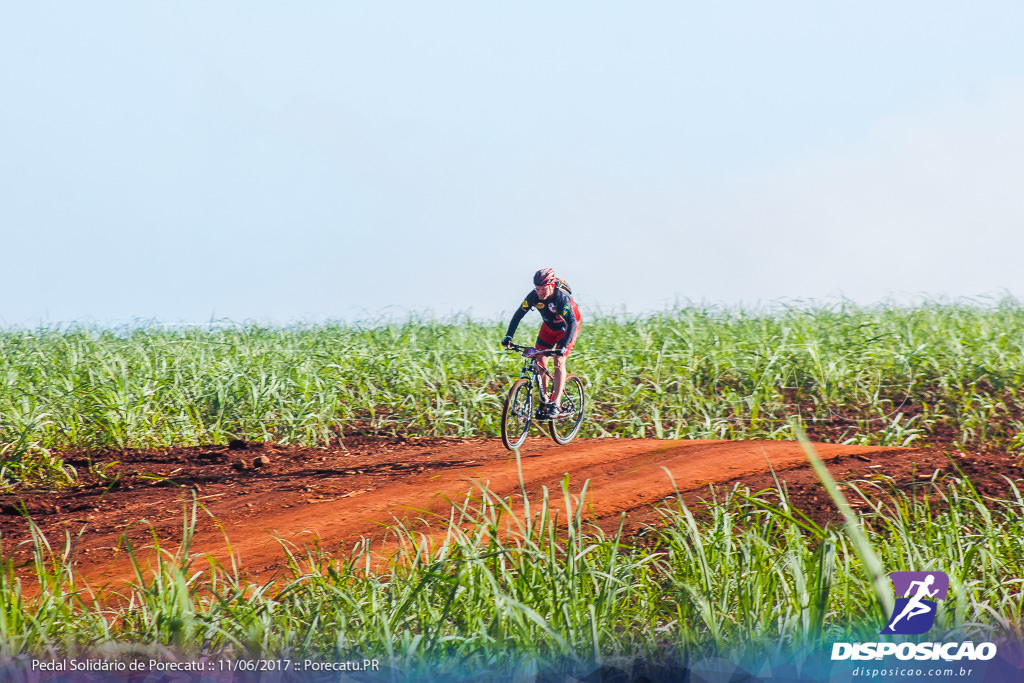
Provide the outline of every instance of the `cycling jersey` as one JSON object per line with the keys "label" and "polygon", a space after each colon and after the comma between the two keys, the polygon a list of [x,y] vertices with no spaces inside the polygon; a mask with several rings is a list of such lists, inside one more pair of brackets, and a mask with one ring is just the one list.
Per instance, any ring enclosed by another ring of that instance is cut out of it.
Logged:
{"label": "cycling jersey", "polygon": [[530,291],[520,306],[514,314],[507,330],[506,335],[510,337],[514,335],[520,321],[529,310],[534,309],[538,311],[543,319],[544,325],[556,332],[564,331],[564,335],[559,335],[562,339],[574,341],[579,323],[581,319],[578,307],[570,295],[563,290],[556,287],[552,296],[542,301],[534,290]]}

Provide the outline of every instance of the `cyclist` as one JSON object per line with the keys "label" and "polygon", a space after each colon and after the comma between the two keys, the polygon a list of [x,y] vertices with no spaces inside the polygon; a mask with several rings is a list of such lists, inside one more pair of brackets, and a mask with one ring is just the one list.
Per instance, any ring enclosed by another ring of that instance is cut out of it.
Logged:
{"label": "cyclist", "polygon": [[[554,349],[557,353],[554,357],[553,387],[550,397],[545,397],[540,410],[541,418],[553,419],[559,415],[559,400],[565,384],[566,374],[566,360],[577,338],[581,321],[580,313],[568,287],[563,281],[556,277],[553,268],[543,268],[534,274],[534,290],[528,293],[521,305],[513,315],[502,343],[506,348],[510,345],[520,321],[530,309],[535,308],[541,315],[543,319],[535,345],[538,350]],[[546,366],[546,357],[541,357],[537,360],[542,366]],[[548,390],[545,379],[544,391]]]}

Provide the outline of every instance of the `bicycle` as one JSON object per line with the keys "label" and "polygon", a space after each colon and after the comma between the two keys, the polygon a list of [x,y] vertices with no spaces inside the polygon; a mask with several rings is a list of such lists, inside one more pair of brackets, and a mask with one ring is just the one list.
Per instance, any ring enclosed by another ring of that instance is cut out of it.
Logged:
{"label": "bicycle", "polygon": [[532,421],[547,422],[550,435],[558,445],[566,445],[577,435],[582,423],[585,405],[585,394],[582,380],[574,374],[567,375],[560,403],[560,412],[554,419],[541,417],[539,404],[534,409],[534,388],[539,396],[543,396],[542,376],[553,382],[553,375],[536,359],[556,355],[554,351],[510,344],[507,348],[521,353],[526,360],[521,371],[520,378],[513,383],[504,404],[501,422],[501,435],[503,444],[509,451],[517,448],[526,440]]}

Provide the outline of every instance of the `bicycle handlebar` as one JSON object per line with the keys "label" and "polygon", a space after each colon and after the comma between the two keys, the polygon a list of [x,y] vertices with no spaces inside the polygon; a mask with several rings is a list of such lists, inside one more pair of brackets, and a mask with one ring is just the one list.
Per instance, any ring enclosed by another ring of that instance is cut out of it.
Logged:
{"label": "bicycle handlebar", "polygon": [[521,346],[511,342],[506,348],[514,351],[521,352],[524,357],[532,357],[543,356],[548,357],[557,355],[556,350],[539,350],[531,346]]}

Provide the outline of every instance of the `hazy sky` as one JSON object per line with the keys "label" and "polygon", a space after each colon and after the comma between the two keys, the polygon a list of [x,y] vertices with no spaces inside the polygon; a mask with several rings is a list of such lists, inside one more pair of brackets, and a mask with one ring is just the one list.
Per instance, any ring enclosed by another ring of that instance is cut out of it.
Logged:
{"label": "hazy sky", "polygon": [[1024,294],[1024,4],[1017,2],[757,2],[49,2],[0,4],[0,323],[248,320],[279,322],[466,311],[477,317],[505,317],[530,289],[532,271],[550,265],[571,282],[583,308],[643,312],[685,299],[730,305],[844,297],[866,305],[891,298]]}

